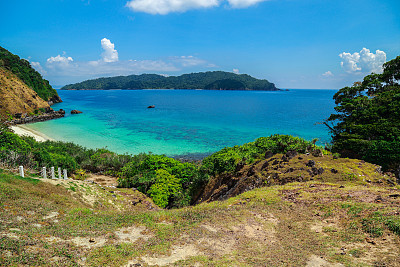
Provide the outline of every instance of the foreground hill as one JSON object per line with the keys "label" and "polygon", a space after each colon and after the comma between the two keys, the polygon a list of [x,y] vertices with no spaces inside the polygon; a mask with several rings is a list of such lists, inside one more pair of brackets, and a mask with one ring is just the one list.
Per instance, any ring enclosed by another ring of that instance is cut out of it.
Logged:
{"label": "foreground hill", "polygon": [[68,85],[61,88],[67,90],[74,89],[79,90],[84,89],[88,90],[93,89],[196,89],[219,90],[257,90],[274,91],[278,90],[273,83],[266,80],[257,79],[245,74],[237,74],[220,71],[215,71],[213,72],[209,72],[185,74],[180,76],[174,76],[166,77],[161,75],[149,74],[122,76],[96,79]]}
{"label": "foreground hill", "polygon": [[[7,50],[0,46],[0,67],[12,73],[18,77],[25,84],[36,92],[38,96],[44,100],[49,102],[49,104],[61,102],[61,100],[57,93],[55,89],[52,88],[48,81],[42,78],[41,74],[31,67],[29,61],[22,59],[18,56],[13,54]],[[0,90],[4,90],[4,88],[0,87]],[[3,73],[2,76],[4,78]]]}
{"label": "foreground hill", "polygon": [[28,86],[19,78],[7,69],[0,67],[0,116],[5,117],[13,115],[19,113],[34,113],[35,110],[44,109],[45,110],[50,108],[49,104],[41,98],[38,95],[33,89]]}
{"label": "foreground hill", "polygon": [[[228,199],[174,210],[160,210],[145,196],[132,189],[118,189],[75,180],[60,181],[19,177],[0,169],[0,265],[5,266],[79,266],[281,266],[400,266],[400,223],[399,214],[400,202],[399,187],[371,182],[367,183],[357,176],[350,180],[329,183],[313,181],[258,188]],[[347,164],[349,168],[358,168],[356,162]],[[380,175],[381,180],[385,182],[385,177]]]}

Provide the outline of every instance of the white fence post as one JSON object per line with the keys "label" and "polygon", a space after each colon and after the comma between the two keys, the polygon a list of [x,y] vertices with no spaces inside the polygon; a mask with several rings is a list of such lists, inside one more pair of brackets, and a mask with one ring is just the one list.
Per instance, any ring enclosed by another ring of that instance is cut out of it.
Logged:
{"label": "white fence post", "polygon": [[19,173],[21,177],[24,177],[24,171],[23,166],[19,166]]}
{"label": "white fence post", "polygon": [[51,167],[51,177],[52,179],[56,179],[55,176],[55,172],[54,167]]}
{"label": "white fence post", "polygon": [[62,176],[61,169],[62,168],[58,167],[58,178],[61,179],[62,179]]}
{"label": "white fence post", "polygon": [[46,167],[43,167],[42,170],[42,177],[45,179],[47,179]]}
{"label": "white fence post", "polygon": [[68,179],[67,173],[67,171],[65,168],[63,171],[65,181],[66,180]]}

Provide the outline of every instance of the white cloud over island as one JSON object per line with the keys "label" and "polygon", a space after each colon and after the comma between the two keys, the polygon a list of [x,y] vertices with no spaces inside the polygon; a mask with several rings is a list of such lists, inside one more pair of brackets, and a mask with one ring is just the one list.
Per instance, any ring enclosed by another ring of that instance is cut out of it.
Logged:
{"label": "white cloud over island", "polygon": [[219,6],[222,4],[227,2],[230,7],[235,8],[246,8],[261,2],[267,1],[269,0],[204,0],[132,0],[127,2],[126,6],[133,11],[138,12],[142,12],[151,14],[156,15],[156,14],[165,15],[169,13],[178,12],[185,12],[189,10],[210,8]]}
{"label": "white cloud over island", "polygon": [[91,61],[76,61],[71,56],[67,56],[65,52],[62,55],[52,56],[48,58],[44,67],[38,62],[31,62],[32,66],[43,75],[54,83],[59,84],[69,83],[92,78],[108,76],[124,75],[137,74],[147,72],[174,72],[193,67],[200,66],[210,67],[211,65],[206,61],[194,56],[177,56],[164,59],[154,60],[119,60],[119,55],[114,43],[107,38],[103,38],[100,43],[103,50],[100,59]]}
{"label": "white cloud over island", "polygon": [[106,62],[114,62],[118,61],[118,54],[117,50],[114,49],[115,47],[113,43],[108,39],[107,38],[103,38],[101,41],[101,45],[104,51],[102,54],[103,61]]}

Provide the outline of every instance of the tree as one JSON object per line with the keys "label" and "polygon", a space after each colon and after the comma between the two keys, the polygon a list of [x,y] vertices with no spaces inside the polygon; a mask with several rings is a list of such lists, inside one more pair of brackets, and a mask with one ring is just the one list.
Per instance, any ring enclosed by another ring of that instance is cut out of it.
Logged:
{"label": "tree", "polygon": [[381,165],[385,170],[399,172],[400,166],[400,59],[400,55],[398,57],[384,64],[382,74],[371,74],[365,77],[362,82],[356,82],[353,86],[340,89],[333,97],[337,106],[335,108],[337,113],[332,115],[326,120],[325,124],[329,127],[332,134],[333,152],[338,152],[343,156],[362,159],[374,163]]}

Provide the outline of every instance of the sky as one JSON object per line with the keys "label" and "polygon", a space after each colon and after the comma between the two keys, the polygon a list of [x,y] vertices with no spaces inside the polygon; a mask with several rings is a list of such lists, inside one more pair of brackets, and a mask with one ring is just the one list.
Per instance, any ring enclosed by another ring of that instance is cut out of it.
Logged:
{"label": "sky", "polygon": [[382,64],[400,55],[400,0],[180,0],[62,0],[12,1],[0,0],[0,46],[30,61],[32,66],[56,87],[93,78],[146,73],[155,73],[165,75],[179,75],[185,73],[220,70],[249,75],[275,83],[278,88],[337,89],[350,85],[372,72],[378,73],[382,71]]}

